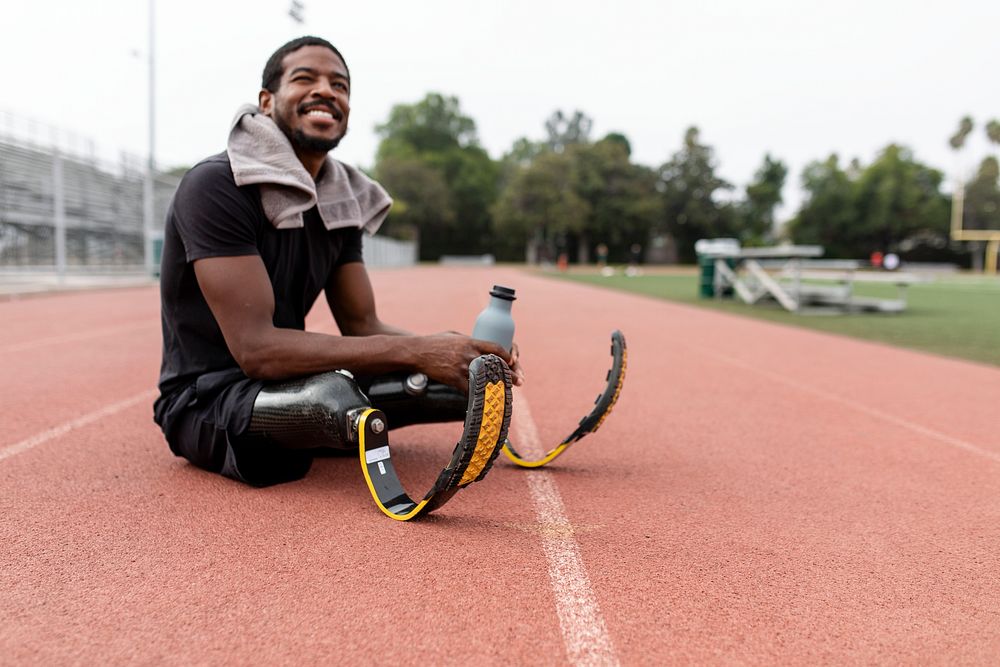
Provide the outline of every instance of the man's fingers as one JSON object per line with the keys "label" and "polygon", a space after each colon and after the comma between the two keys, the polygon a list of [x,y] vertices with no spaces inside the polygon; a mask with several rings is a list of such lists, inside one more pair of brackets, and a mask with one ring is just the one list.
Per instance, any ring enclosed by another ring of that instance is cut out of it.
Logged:
{"label": "man's fingers", "polygon": [[524,375],[519,362],[519,350],[515,342],[509,352],[497,344],[487,343],[484,347],[489,346],[483,352],[497,355],[505,361],[511,370],[512,376],[512,383],[517,386],[523,385],[524,381]]}
{"label": "man's fingers", "polygon": [[519,364],[515,363],[511,368],[512,378],[512,383],[517,386],[523,385],[524,381],[524,374]]}

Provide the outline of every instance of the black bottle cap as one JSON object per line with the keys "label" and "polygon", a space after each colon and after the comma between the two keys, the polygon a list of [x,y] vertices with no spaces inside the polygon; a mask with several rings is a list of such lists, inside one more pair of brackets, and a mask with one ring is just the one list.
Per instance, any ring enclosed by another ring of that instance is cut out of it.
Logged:
{"label": "black bottle cap", "polygon": [[514,289],[495,284],[489,295],[511,301],[516,300]]}

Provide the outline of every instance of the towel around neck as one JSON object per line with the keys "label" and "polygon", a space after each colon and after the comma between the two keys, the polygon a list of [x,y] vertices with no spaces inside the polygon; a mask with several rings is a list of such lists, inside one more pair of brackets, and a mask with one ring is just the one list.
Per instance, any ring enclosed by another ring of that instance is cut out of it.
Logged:
{"label": "towel around neck", "polygon": [[272,119],[263,114],[257,106],[247,104],[239,108],[233,120],[228,142],[227,150],[236,184],[240,186],[254,184],[259,185],[264,213],[276,228],[289,229],[303,226],[303,213],[315,205],[325,226],[329,230],[348,227],[362,228],[370,235],[375,233],[386,217],[393,201],[381,186],[360,171],[328,156],[317,181],[313,180],[297,157],[289,140]]}

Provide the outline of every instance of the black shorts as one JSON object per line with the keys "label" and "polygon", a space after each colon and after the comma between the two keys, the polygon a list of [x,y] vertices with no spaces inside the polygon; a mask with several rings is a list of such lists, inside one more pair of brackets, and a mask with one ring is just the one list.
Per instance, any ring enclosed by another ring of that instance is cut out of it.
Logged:
{"label": "black shorts", "polygon": [[[263,381],[247,378],[238,368],[206,374],[198,378],[197,382],[170,396],[161,396],[154,405],[154,419],[161,427],[173,453],[199,467],[251,485],[261,487],[300,479],[308,473],[314,457],[330,450],[285,448],[268,438],[247,434],[258,393],[266,386]],[[461,391],[436,383],[431,383],[422,397],[409,397],[401,389],[405,374],[358,378],[358,384],[371,398],[374,406],[386,412],[391,429],[414,424],[459,421],[464,420],[467,398]]]}
{"label": "black shorts", "polygon": [[255,400],[264,383],[247,377],[237,369],[203,375],[196,383],[169,397],[162,397],[154,404],[154,419],[161,427],[172,452],[199,467],[251,485],[261,487],[300,479],[308,474],[314,456],[307,450],[284,449],[266,439],[246,435]]}

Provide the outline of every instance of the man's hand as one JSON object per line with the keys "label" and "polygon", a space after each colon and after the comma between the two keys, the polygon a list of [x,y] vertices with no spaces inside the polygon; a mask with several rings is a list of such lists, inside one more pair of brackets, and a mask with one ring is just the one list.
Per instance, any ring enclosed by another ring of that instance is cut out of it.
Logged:
{"label": "man's hand", "polygon": [[511,360],[508,364],[512,372],[512,383],[517,386],[523,385],[524,381],[524,374],[519,359],[519,349],[517,343],[512,343]]}
{"label": "man's hand", "polygon": [[501,358],[511,367],[514,384],[522,385],[523,379],[517,360],[517,349],[515,345],[513,353],[509,353],[497,344],[472,338],[458,333],[450,332],[427,336],[412,337],[412,350],[416,356],[416,369],[433,379],[468,392],[468,367],[476,357],[486,354],[493,354]]}

